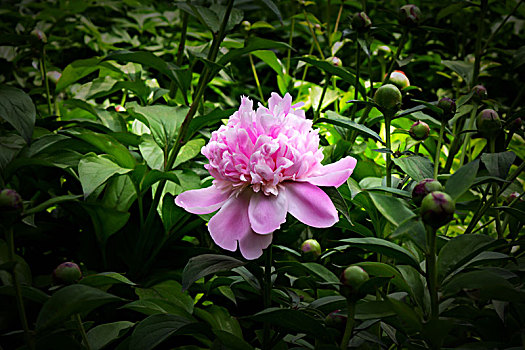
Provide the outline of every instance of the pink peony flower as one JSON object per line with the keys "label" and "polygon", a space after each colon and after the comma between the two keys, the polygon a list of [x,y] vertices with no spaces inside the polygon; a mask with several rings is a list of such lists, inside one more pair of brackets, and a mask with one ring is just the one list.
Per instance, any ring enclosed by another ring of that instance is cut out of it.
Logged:
{"label": "pink peony flower", "polygon": [[288,93],[282,98],[273,92],[266,109],[262,104],[254,112],[252,100],[242,96],[241,107],[230,118],[227,124],[214,131],[209,142],[201,151],[209,160],[206,168],[214,178],[212,186],[207,188],[187,191],[176,196],[175,203],[189,212],[197,214],[208,214],[220,209],[208,223],[209,232],[217,245],[226,250],[235,251],[238,244],[241,254],[247,259],[256,259],[262,255],[262,251],[270,245],[273,233],[285,222],[288,213],[307,225],[315,227],[330,227],[338,221],[338,214],[329,197],[318,186],[340,186],[348,179],[356,165],[356,160],[351,157],[344,158],[335,163],[324,166],[320,163],[324,156],[319,148],[319,132],[312,129],[312,121],[305,118],[305,112],[299,108],[302,104],[291,105],[292,97]]}

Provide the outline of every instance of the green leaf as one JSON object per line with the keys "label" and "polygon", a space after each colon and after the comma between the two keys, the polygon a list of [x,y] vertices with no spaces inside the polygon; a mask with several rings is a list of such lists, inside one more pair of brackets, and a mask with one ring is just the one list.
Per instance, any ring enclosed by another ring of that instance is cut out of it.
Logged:
{"label": "green leaf", "polygon": [[120,175],[112,177],[108,182],[102,201],[102,205],[105,207],[112,208],[122,212],[127,212],[137,197],[136,189],[129,175],[127,174],[125,175]]}
{"label": "green leaf", "polygon": [[101,67],[97,64],[101,61],[97,58],[90,58],[88,59],[83,59],[77,60],[67,66],[63,71],[56,85],[55,92],[56,93],[60,92],[70,85],[74,83],[84,77],[94,72]]}
{"label": "green leaf", "polygon": [[410,294],[412,291],[408,285],[399,271],[394,267],[384,263],[376,262],[361,262],[361,263],[354,264],[360,266],[371,276],[380,277],[390,277],[392,278],[391,282],[402,291],[405,291]]}
{"label": "green leaf", "polygon": [[277,6],[274,2],[273,0],[259,0],[261,1],[275,14],[281,23],[282,25],[282,16]]}
{"label": "green leaf", "polygon": [[7,85],[0,85],[0,119],[3,119],[9,123],[23,138],[29,144],[31,141],[36,118],[36,111],[32,100],[24,91]]}
{"label": "green leaf", "polygon": [[386,298],[386,299],[398,317],[400,319],[401,323],[408,333],[412,334],[421,331],[423,322],[419,316],[412,307],[405,303],[392,298]]}
{"label": "green leaf", "polygon": [[192,315],[194,308],[193,300],[189,294],[183,290],[181,285],[177,281],[171,280],[167,280],[148,288],[136,288],[135,292],[141,300],[153,300],[155,301],[160,300],[164,301],[166,306],[164,306],[168,312],[175,313],[172,309],[174,308],[183,310],[188,315]]}
{"label": "green leaf", "polygon": [[398,263],[406,264],[413,266],[416,270],[420,271],[419,263],[413,255],[407,250],[392,242],[383,239],[372,237],[366,237],[362,238],[355,238],[343,239],[339,241],[341,242],[350,244],[351,247],[354,246],[367,250],[377,252],[396,259]]}
{"label": "green leaf", "polygon": [[362,301],[356,302],[355,313],[355,318],[361,320],[368,320],[372,319],[383,318],[395,315],[395,312],[391,304],[386,301],[370,301],[366,302]]}
{"label": "green leaf", "polygon": [[503,277],[493,272],[486,270],[479,270],[477,271],[472,271],[455,275],[444,287],[444,294],[447,296],[453,295],[458,293],[464,289],[479,289],[481,299],[492,299],[522,303],[525,298],[525,292],[516,288],[508,281]]}
{"label": "green leaf", "polygon": [[325,114],[327,118],[322,118],[318,119],[316,123],[320,123],[323,122],[335,125],[349,129],[354,130],[371,138],[380,142],[384,143],[380,136],[376,132],[361,124],[356,123],[351,120],[340,115],[332,111],[327,111]]}
{"label": "green leaf", "polygon": [[212,330],[222,331],[227,332],[239,338],[243,339],[242,330],[236,318],[232,317],[227,309],[223,307],[216,305],[212,305],[205,308],[195,308],[195,316],[203,320],[211,326]]}
{"label": "green leaf", "polygon": [[64,195],[62,196],[58,196],[50,199],[36,206],[29,209],[24,212],[24,216],[26,216],[34,214],[42,211],[57,204],[70,201],[74,201],[82,197],[82,195]]}
{"label": "green leaf", "polygon": [[183,106],[177,106],[175,107],[163,105],[156,105],[143,107],[138,105],[135,101],[126,105],[128,112],[135,117],[148,126],[156,143],[163,149],[171,149],[175,141],[178,130],[190,108]]}
{"label": "green leaf", "polygon": [[125,174],[132,170],[122,168],[117,164],[107,155],[97,155],[93,153],[90,153],[81,159],[78,166],[79,176],[85,197],[87,197],[96,189],[107,181],[111,177],[117,174]]}
{"label": "green leaf", "polygon": [[426,178],[433,178],[433,166],[429,159],[425,157],[415,156],[408,156],[410,157],[393,158],[393,162],[398,166],[409,176],[414,180],[418,182]]}
{"label": "green leaf", "polygon": [[91,329],[87,333],[87,339],[91,350],[99,350],[109,344],[113,341],[123,336],[134,324],[133,322],[125,321],[119,321],[117,322],[107,323],[99,325]]}
{"label": "green leaf", "polygon": [[172,168],[176,168],[179,165],[192,159],[200,154],[201,149],[205,144],[204,139],[193,139],[184,144],[181,148],[178,154],[175,162]]}
{"label": "green leaf", "polygon": [[151,135],[147,134],[143,134],[141,137],[141,141],[139,145],[139,149],[143,158],[146,162],[148,166],[152,169],[163,171],[164,169],[164,159],[165,159],[163,151],[159,145],[155,141]]}
{"label": "green leaf", "polygon": [[309,271],[309,272],[314,274],[320,278],[324,281],[331,284],[338,284],[340,281],[338,277],[332,272],[328,269],[322,265],[317,263],[311,262],[308,262],[300,264],[305,268]]}
{"label": "green leaf", "polygon": [[269,50],[260,50],[252,52],[254,53],[252,54],[257,57],[267,64],[271,68],[280,76],[281,76],[285,73],[285,69],[283,65],[274,52]]}
{"label": "green leaf", "polygon": [[349,209],[344,199],[339,192],[336,187],[321,187],[321,188],[330,198],[338,212],[342,214],[345,219],[351,224],[352,222],[349,213]]}
{"label": "green leaf", "polygon": [[468,86],[472,86],[473,72],[473,63],[468,62],[464,61],[458,61],[442,60],[442,62],[441,63],[447,67],[455,72],[466,81],[467,85]]}
{"label": "green leaf", "polygon": [[241,338],[238,337],[229,332],[224,331],[220,330],[213,330],[213,332],[217,337],[223,346],[229,349],[234,350],[255,350],[252,346]]}
{"label": "green leaf", "polygon": [[516,158],[516,154],[510,150],[506,152],[494,153],[483,153],[481,156],[481,160],[486,167],[490,175],[504,179],[506,179],[509,173],[511,166]]}
{"label": "green leaf", "polygon": [[410,192],[408,191],[395,188],[391,187],[382,186],[378,186],[376,187],[371,187],[365,188],[367,192],[374,191],[378,191],[391,193],[403,197],[410,199],[412,196]]}
{"label": "green leaf", "polygon": [[190,259],[183,270],[182,281],[183,290],[187,290],[194,282],[201,278],[213,273],[230,270],[236,267],[245,265],[245,262],[236,259],[225,255],[205,254],[196,256]]}
{"label": "green leaf", "polygon": [[487,235],[473,234],[468,234],[466,235],[459,235],[449,240],[441,249],[439,253],[437,262],[438,272],[438,280],[441,281],[446,278],[449,278],[453,272],[460,268],[469,261],[480,253],[490,248],[499,243]]}
{"label": "green leaf", "polygon": [[447,181],[445,186],[445,190],[454,200],[458,198],[463,194],[468,191],[474,182],[475,181],[479,166],[479,160],[475,160],[464,165],[455,172]]}
{"label": "green leaf", "polygon": [[135,328],[131,336],[129,350],[151,350],[168,338],[176,333],[184,326],[190,324],[189,320],[180,316],[167,314],[156,314],[148,317],[139,323]]}
{"label": "green leaf", "polygon": [[372,192],[369,192],[369,195],[373,202],[376,207],[383,216],[389,221],[398,227],[404,221],[408,220],[416,215],[412,211],[408,209],[406,201],[395,197]]}
{"label": "green leaf", "polygon": [[312,56],[310,57],[299,57],[298,59],[302,61],[306,62],[318,68],[328,74],[338,76],[351,85],[357,86],[359,92],[362,96],[366,96],[366,91],[362,84],[361,85],[358,81],[356,85],[356,78],[354,74],[342,67],[338,67],[329,62],[323,60],[319,60]]}
{"label": "green leaf", "polygon": [[226,119],[230,117],[237,109],[229,109],[223,110],[218,108],[203,116],[199,116],[192,119],[189,126],[188,130],[188,134],[186,140],[188,140],[198,131],[202,129],[219,123],[222,119]]}
{"label": "green leaf", "polygon": [[89,203],[83,202],[82,206],[87,212],[90,215],[96,235],[100,243],[105,244],[108,238],[126,225],[130,217],[130,213],[117,210],[113,208],[105,207],[97,203]]}
{"label": "green leaf", "polygon": [[82,278],[79,283],[90,286],[95,287],[99,287],[111,285],[116,284],[126,284],[132,286],[137,285],[124,276],[118,273],[114,272],[103,272],[97,274],[89,275]]}
{"label": "green leaf", "polygon": [[277,328],[280,328],[289,331],[294,331],[300,333],[305,333],[310,335],[317,339],[320,339],[326,341],[330,341],[332,337],[330,333],[326,329],[321,322],[309,315],[299,310],[274,308],[268,308],[250,317],[255,321],[262,322],[267,322]]}
{"label": "green leaf", "polygon": [[77,313],[86,313],[105,304],[122,300],[121,298],[92,287],[80,284],[74,284],[63,288],[57,291],[43,306],[38,315],[36,323],[36,330],[41,331],[52,326],[59,324],[73,315]]}
{"label": "green leaf", "polygon": [[10,134],[0,138],[0,171],[3,171],[9,164],[17,155],[20,151],[26,144],[25,140],[20,136],[16,134]]}
{"label": "green leaf", "polygon": [[92,145],[102,152],[113,156],[116,163],[124,168],[133,169],[137,163],[135,159],[131,154],[130,151],[115,139],[109,135],[95,132],[85,129],[68,129],[66,134],[76,137]]}

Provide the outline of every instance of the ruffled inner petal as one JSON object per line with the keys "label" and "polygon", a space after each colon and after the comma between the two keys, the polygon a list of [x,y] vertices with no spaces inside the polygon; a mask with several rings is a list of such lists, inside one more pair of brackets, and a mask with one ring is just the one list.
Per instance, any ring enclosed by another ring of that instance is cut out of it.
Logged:
{"label": "ruffled inner petal", "polygon": [[338,214],[336,209],[332,202],[326,193],[316,186],[307,182],[287,182],[285,186],[286,195],[288,203],[288,212],[302,222],[310,226],[322,228],[331,226],[338,221]]}

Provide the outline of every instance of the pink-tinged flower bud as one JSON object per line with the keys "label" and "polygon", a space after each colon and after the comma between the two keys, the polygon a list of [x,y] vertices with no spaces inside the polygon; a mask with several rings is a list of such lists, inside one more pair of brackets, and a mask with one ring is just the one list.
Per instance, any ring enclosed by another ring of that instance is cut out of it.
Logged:
{"label": "pink-tinged flower bud", "polygon": [[124,112],[126,111],[125,107],[121,106],[122,105],[117,105],[116,107],[115,105],[115,110],[118,112]]}
{"label": "pink-tinged flower bud", "polygon": [[421,23],[422,19],[422,14],[419,8],[412,4],[402,6],[399,10],[399,23],[403,25],[413,27],[417,26]]}
{"label": "pink-tinged flower bud", "polygon": [[488,138],[497,134],[497,132],[501,130],[502,125],[501,121],[497,112],[492,109],[486,109],[481,111],[478,115],[476,119],[476,126],[478,130],[483,136]]}
{"label": "pink-tinged flower bud", "polygon": [[10,189],[3,189],[0,193],[0,210],[4,211],[15,210],[20,210],[23,208],[23,204],[21,196],[14,190]]}
{"label": "pink-tinged flower bud", "polygon": [[419,141],[424,140],[429,136],[430,130],[430,129],[427,123],[420,121],[416,121],[411,127],[409,131],[410,136],[414,139]]}
{"label": "pink-tinged flower bud", "polygon": [[456,105],[455,101],[450,98],[446,97],[440,99],[437,106],[441,109],[443,110],[442,120],[447,121],[451,119],[453,117],[456,112]]}
{"label": "pink-tinged flower bud", "polygon": [[314,26],[315,33],[318,35],[324,34],[323,33],[323,29],[321,25],[317,23]]}
{"label": "pink-tinged flower bud", "polygon": [[369,276],[367,272],[361,267],[356,265],[353,265],[346,268],[342,273],[340,277],[341,283],[346,286],[352,288],[350,289],[356,292],[360,285],[369,280]]}
{"label": "pink-tinged flower bud", "polygon": [[57,267],[53,272],[53,280],[58,284],[72,284],[78,282],[82,276],[82,273],[78,265],[72,262],[64,262]]}
{"label": "pink-tinged flower bud", "polygon": [[452,220],[455,209],[455,202],[448,194],[438,191],[434,191],[425,196],[421,204],[420,214],[424,223],[436,229],[446,224]]}
{"label": "pink-tinged flower bud", "polygon": [[47,71],[47,76],[52,82],[56,84],[60,78],[61,77],[61,73],[57,71],[49,71],[48,73]]}
{"label": "pink-tinged flower bud", "polygon": [[423,199],[430,193],[436,191],[442,191],[443,188],[440,182],[436,180],[431,178],[426,178],[428,179],[424,179],[414,186],[412,193],[412,199],[416,205],[420,205]]}
{"label": "pink-tinged flower bud", "polygon": [[[519,198],[520,194],[517,192],[513,192],[509,194],[505,200],[505,204],[508,205],[509,205],[517,198]],[[524,200],[520,198],[519,200],[522,201]]]}
{"label": "pink-tinged flower bud", "polygon": [[307,260],[316,260],[321,254],[322,250],[320,245],[318,241],[314,239],[309,239],[305,241],[304,241],[301,246],[301,250],[303,254],[303,257]]}
{"label": "pink-tinged flower bud", "polygon": [[47,43],[47,37],[45,33],[39,29],[35,29],[31,32],[31,36],[32,35],[38,38],[41,42],[46,43]]}
{"label": "pink-tinged flower bud", "polygon": [[386,84],[377,89],[374,95],[374,99],[376,103],[380,108],[382,110],[396,111],[400,108],[402,100],[402,96],[400,91],[395,85],[391,84]]}
{"label": "pink-tinged flower bud", "polygon": [[393,84],[401,90],[409,86],[410,86],[410,82],[408,78],[403,71],[398,70],[394,70],[391,74],[388,80],[388,82]]}
{"label": "pink-tinged flower bud", "polygon": [[334,56],[326,58],[328,59],[325,60],[335,66],[340,67],[342,66],[342,62],[341,59],[335,56]]}
{"label": "pink-tinged flower bud", "polygon": [[477,102],[479,102],[482,100],[486,99],[488,96],[487,89],[482,85],[477,85],[472,88],[473,94],[472,98]]}
{"label": "pink-tinged flower bud", "polygon": [[342,314],[341,310],[338,309],[330,313],[326,316],[325,321],[326,326],[333,328],[340,329],[344,329],[345,325],[346,325],[347,317],[346,315]]}
{"label": "pink-tinged flower bud", "polygon": [[366,13],[364,12],[359,12],[354,14],[351,20],[351,24],[353,29],[357,31],[366,31],[371,27],[372,23],[370,19]]}

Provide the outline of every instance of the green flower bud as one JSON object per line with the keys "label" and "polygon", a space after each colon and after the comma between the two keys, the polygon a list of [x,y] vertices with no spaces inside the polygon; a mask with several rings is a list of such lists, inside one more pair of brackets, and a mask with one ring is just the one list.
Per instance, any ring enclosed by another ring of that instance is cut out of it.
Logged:
{"label": "green flower bud", "polygon": [[443,188],[440,182],[434,179],[430,178],[426,178],[421,181],[413,187],[412,194],[412,199],[416,205],[420,205],[424,198],[430,193],[436,191],[442,191]]}
{"label": "green flower bud", "polygon": [[509,130],[514,132],[521,129],[522,125],[522,120],[521,118],[517,118],[511,122],[509,126]]}
{"label": "green flower bud", "polygon": [[424,223],[436,229],[446,224],[452,220],[455,209],[455,202],[448,194],[438,191],[434,191],[425,196],[421,204],[420,214]]}
{"label": "green flower bud", "polygon": [[486,99],[488,96],[487,89],[482,85],[477,85],[472,88],[473,94],[472,98],[477,102],[479,102],[482,100]]}
{"label": "green flower bud", "polygon": [[326,61],[332,64],[337,67],[341,67],[342,66],[342,62],[341,59],[335,56],[330,57],[326,58]]}
{"label": "green flower bud", "polygon": [[250,31],[251,27],[251,23],[248,21],[246,20],[241,22],[241,26],[244,31]]}
{"label": "green flower bud", "polygon": [[416,121],[411,127],[409,133],[413,139],[418,140],[424,140],[429,136],[430,130],[430,129],[427,123],[420,121]]}
{"label": "green flower bud", "polygon": [[437,107],[438,107],[443,110],[442,120],[447,121],[449,120],[453,117],[456,112],[456,105],[455,101],[447,97],[444,97],[439,100]]}
{"label": "green flower bud", "polygon": [[394,112],[400,109],[402,100],[402,96],[400,91],[395,85],[391,84],[386,84],[377,89],[374,95],[374,99],[376,103],[382,111],[390,111]]}
{"label": "green flower bud", "polygon": [[357,31],[366,31],[371,27],[372,23],[370,19],[366,13],[364,12],[358,12],[353,15],[351,20],[352,28]]}
{"label": "green flower bud", "polygon": [[497,132],[501,130],[502,125],[501,121],[497,112],[492,109],[486,109],[481,111],[478,115],[476,119],[476,126],[478,130],[484,137],[488,138],[494,136]]}
{"label": "green flower bud", "polygon": [[402,6],[399,10],[399,23],[403,25],[413,27],[417,26],[421,23],[422,19],[422,14],[419,8],[412,4]]}
{"label": "green flower bud", "polygon": [[46,35],[42,30],[38,29],[35,28],[30,34],[36,37],[43,43],[47,43],[47,37]]}
{"label": "green flower bud", "polygon": [[341,313],[341,310],[338,309],[330,313],[326,316],[325,321],[326,326],[333,328],[340,329],[344,329],[347,320],[347,316]]}
{"label": "green flower bud", "polygon": [[57,267],[53,272],[53,280],[58,284],[72,284],[77,282],[82,277],[82,273],[78,265],[72,262],[64,262]]}
{"label": "green flower bud", "polygon": [[408,78],[403,71],[398,70],[394,70],[391,74],[388,80],[389,82],[393,84],[401,90],[409,86],[410,86],[410,82]]}
{"label": "green flower bud", "polygon": [[315,260],[321,255],[322,251],[321,247],[318,241],[314,239],[308,239],[302,243],[301,248],[302,253],[305,259],[310,260]]}
{"label": "green flower bud", "polygon": [[346,286],[351,288],[351,290],[356,291],[360,285],[369,280],[369,276],[367,272],[361,267],[356,265],[353,265],[346,268],[342,273],[340,277],[341,282]]}
{"label": "green flower bud", "polygon": [[3,189],[0,193],[0,210],[4,210],[8,211],[13,210],[20,210],[23,208],[23,204],[21,196],[14,190],[10,189]]}

